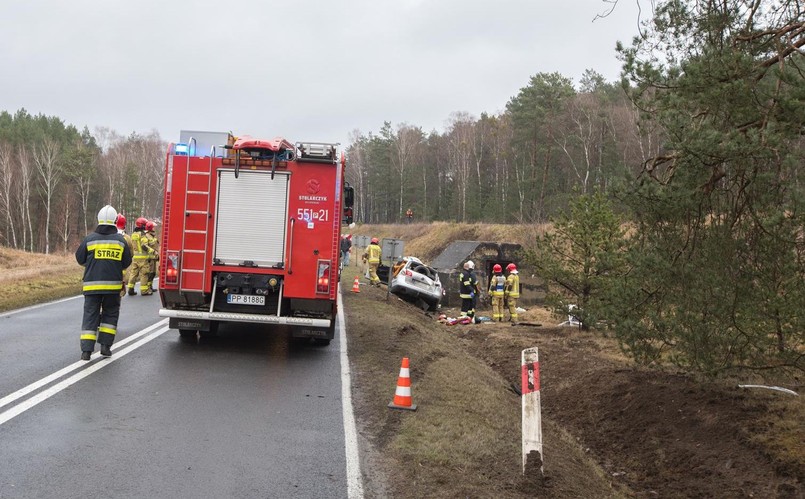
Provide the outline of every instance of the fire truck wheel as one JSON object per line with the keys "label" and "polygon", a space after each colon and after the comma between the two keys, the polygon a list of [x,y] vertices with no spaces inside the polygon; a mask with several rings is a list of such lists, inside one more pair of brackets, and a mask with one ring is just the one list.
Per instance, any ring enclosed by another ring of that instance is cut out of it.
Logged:
{"label": "fire truck wheel", "polygon": [[331,340],[329,339],[315,338],[314,341],[314,345],[319,346],[327,346],[330,344]]}
{"label": "fire truck wheel", "polygon": [[184,329],[180,329],[179,332],[181,338],[184,339],[195,339],[197,331],[195,330]]}

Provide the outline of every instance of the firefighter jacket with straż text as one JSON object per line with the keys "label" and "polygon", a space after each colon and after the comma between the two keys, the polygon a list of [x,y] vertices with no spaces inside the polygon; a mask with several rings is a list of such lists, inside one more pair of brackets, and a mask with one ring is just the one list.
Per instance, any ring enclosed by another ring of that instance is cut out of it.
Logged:
{"label": "firefighter jacket with stra\u017c text", "polygon": [[459,275],[460,288],[459,290],[461,299],[468,299],[472,298],[473,294],[479,294],[478,281],[473,271],[464,269]]}
{"label": "firefighter jacket with stra\u017c text", "polygon": [[491,277],[490,282],[489,292],[490,296],[504,296],[504,291],[506,282],[506,278],[500,273],[496,273]]}
{"label": "firefighter jacket with stra\u017c text", "polygon": [[370,243],[365,252],[363,257],[367,258],[368,263],[371,264],[375,263],[378,264],[380,263],[382,250],[378,244],[374,243]]}
{"label": "firefighter jacket with stra\u017c text", "polygon": [[107,225],[99,225],[94,232],[88,235],[77,249],[75,254],[77,262],[85,268],[83,278],[83,294],[117,294],[121,291],[123,284],[123,272],[132,262],[132,253],[124,237],[118,233],[116,227]]}
{"label": "firefighter jacket with stra\u017c text", "polygon": [[519,291],[520,287],[519,282],[519,275],[515,272],[511,272],[506,279],[505,292],[506,296],[513,298],[519,298]]}

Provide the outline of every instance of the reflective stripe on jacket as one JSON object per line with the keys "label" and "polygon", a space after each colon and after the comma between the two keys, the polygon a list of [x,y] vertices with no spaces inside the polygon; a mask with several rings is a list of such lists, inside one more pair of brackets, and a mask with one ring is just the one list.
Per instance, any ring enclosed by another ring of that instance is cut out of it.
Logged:
{"label": "reflective stripe on jacket", "polygon": [[490,285],[489,292],[491,296],[504,296],[504,290],[506,282],[506,278],[501,274],[494,274],[490,280]]}
{"label": "reflective stripe on jacket", "polygon": [[85,267],[83,279],[83,294],[112,294],[119,293],[122,288],[123,272],[132,262],[132,253],[124,237],[118,233],[114,226],[104,225],[99,225],[96,231],[87,236],[76,251],[75,255],[78,263]]}
{"label": "reflective stripe on jacket", "polygon": [[367,248],[366,252],[367,256],[367,260],[369,264],[376,263],[380,264],[382,250],[380,246],[372,242]]}
{"label": "reflective stripe on jacket", "polygon": [[473,294],[477,292],[478,282],[474,274],[471,270],[464,270],[459,274],[460,292],[460,297],[463,299],[468,299],[472,298]]}
{"label": "reflective stripe on jacket", "polygon": [[131,237],[134,251],[134,260],[147,259],[154,251],[151,245],[150,237],[144,232],[140,230],[135,230]]}
{"label": "reflective stripe on jacket", "polygon": [[151,251],[148,255],[149,259],[156,259],[159,253],[159,241],[155,233],[151,231],[147,231],[145,234],[146,238],[146,242],[145,243]]}
{"label": "reflective stripe on jacket", "polygon": [[518,298],[520,286],[519,285],[519,274],[511,273],[506,279],[506,296],[509,296],[513,298]]}

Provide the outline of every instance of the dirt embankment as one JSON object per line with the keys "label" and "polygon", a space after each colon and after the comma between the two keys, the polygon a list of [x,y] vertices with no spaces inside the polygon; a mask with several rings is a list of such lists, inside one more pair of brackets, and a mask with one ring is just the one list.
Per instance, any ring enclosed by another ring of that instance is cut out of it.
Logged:
{"label": "dirt embankment", "polygon": [[[372,476],[367,476],[369,496],[416,497],[758,497],[803,498],[803,450],[776,453],[770,441],[791,439],[802,443],[805,408],[799,398],[777,392],[740,390],[734,382],[698,380],[686,373],[636,368],[623,358],[612,341],[594,333],[558,326],[544,311],[527,311],[524,318],[543,327],[488,324],[447,326],[382,289],[363,285],[360,293],[345,292],[344,302],[354,378],[356,410],[360,431],[373,450],[367,460],[384,471],[383,494],[373,494]],[[519,385],[521,349],[537,346],[540,352],[545,478],[521,476],[520,399],[514,392]],[[401,358],[410,357],[413,400],[419,407],[414,413],[386,408],[393,397]]]}

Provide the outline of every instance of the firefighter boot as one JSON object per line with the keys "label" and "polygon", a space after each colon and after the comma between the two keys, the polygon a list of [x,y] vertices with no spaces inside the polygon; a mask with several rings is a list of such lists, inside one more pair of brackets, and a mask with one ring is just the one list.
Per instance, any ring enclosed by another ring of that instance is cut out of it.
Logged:
{"label": "firefighter boot", "polygon": [[129,286],[128,289],[128,295],[133,296],[137,294],[134,289],[134,286]]}
{"label": "firefighter boot", "polygon": [[81,356],[81,360],[84,361],[89,361],[91,357],[91,353],[93,352],[86,351],[82,351]]}
{"label": "firefighter boot", "polygon": [[112,354],[111,349],[109,345],[101,345],[100,352],[101,355],[105,357],[109,357],[113,355]]}

